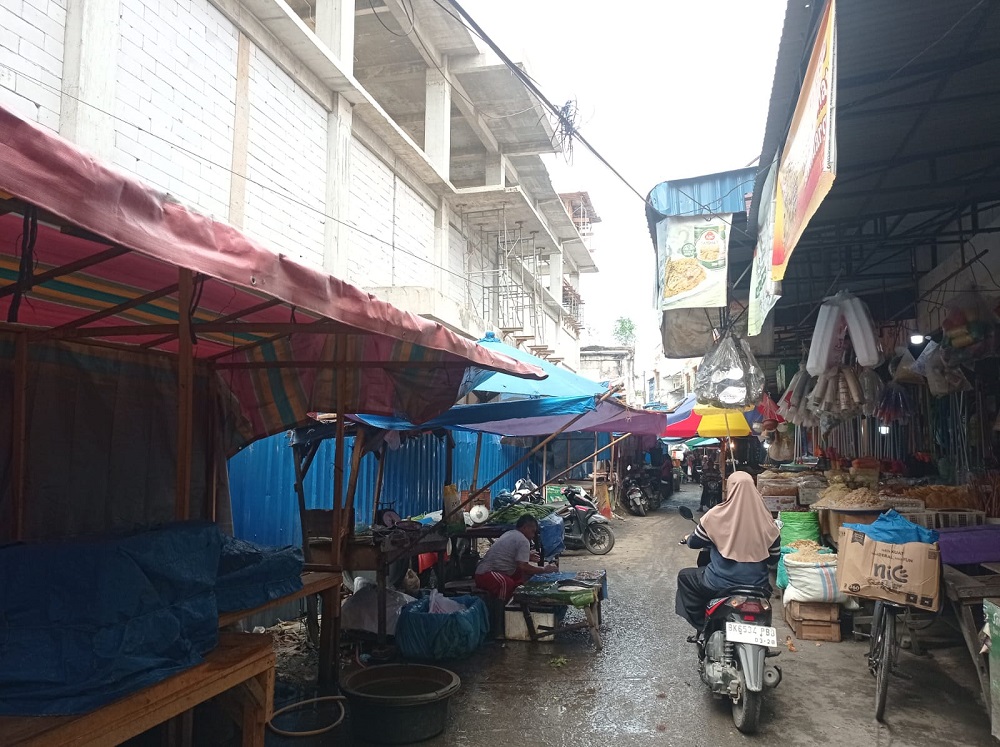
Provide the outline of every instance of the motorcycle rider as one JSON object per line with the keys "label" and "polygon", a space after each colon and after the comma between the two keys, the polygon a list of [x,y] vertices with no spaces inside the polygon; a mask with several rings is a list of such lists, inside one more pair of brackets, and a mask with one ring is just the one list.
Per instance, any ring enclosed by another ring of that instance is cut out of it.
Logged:
{"label": "motorcycle rider", "polygon": [[768,565],[777,563],[780,556],[779,530],[755,486],[752,476],[743,472],[736,472],[729,478],[726,500],[705,513],[700,524],[686,540],[691,549],[710,548],[711,560],[706,567],[682,569],[678,574],[675,611],[699,631],[704,625],[705,604],[726,590],[736,587],[761,587],[769,592]]}

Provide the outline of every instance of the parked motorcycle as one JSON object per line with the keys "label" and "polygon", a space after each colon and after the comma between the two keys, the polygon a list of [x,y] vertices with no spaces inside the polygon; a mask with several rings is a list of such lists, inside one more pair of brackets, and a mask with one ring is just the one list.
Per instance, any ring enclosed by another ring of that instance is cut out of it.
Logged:
{"label": "parked motorcycle", "polygon": [[515,484],[515,488],[512,494],[517,502],[526,502],[540,504],[544,502],[542,494],[537,485],[528,477],[518,479]]}
{"label": "parked motorcycle", "polygon": [[622,496],[624,504],[627,510],[634,515],[639,516],[646,516],[648,509],[648,499],[636,476],[632,475],[632,465],[626,466],[626,475],[622,483]]}
{"label": "parked motorcycle", "polygon": [[567,549],[585,549],[596,555],[606,555],[615,545],[615,537],[608,519],[599,513],[596,505],[580,486],[567,486],[561,491],[568,504],[556,511],[564,522],[564,541]]}
{"label": "parked motorcycle", "polygon": [[[776,629],[771,626],[772,612],[767,589],[746,587],[726,590],[706,605],[704,628],[690,640],[698,645],[699,671],[702,680],[716,697],[731,699],[734,724],[741,733],[754,733],[758,729],[764,689],[777,687],[782,677],[780,666],[766,666],[766,659],[780,654],[770,649],[777,646]],[[678,509],[682,517],[695,522],[693,514],[686,506]],[[704,548],[700,554],[698,566],[707,565],[709,550]]]}

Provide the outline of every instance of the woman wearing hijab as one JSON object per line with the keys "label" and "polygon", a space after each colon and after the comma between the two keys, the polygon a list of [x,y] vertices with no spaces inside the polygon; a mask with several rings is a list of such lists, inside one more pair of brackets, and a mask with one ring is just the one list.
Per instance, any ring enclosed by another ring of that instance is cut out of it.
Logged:
{"label": "woman wearing hijab", "polygon": [[704,612],[707,602],[726,590],[735,587],[760,587],[769,589],[768,565],[777,563],[780,553],[779,530],[756,488],[752,477],[748,473],[736,472],[729,479],[727,499],[704,514],[700,524],[687,539],[688,548],[697,549],[710,548],[710,561],[707,567],[682,569],[677,577],[676,613],[689,621],[699,631],[704,625]]}

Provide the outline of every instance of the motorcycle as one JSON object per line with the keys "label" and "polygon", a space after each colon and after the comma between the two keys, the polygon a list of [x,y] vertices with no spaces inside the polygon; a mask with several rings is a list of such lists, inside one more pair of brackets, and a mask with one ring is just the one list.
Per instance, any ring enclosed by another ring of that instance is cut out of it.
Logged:
{"label": "motorcycle", "polygon": [[518,479],[512,494],[515,502],[541,504],[544,502],[541,492],[538,487],[529,477]]}
{"label": "motorcycle", "polygon": [[568,486],[563,488],[562,493],[568,504],[556,511],[564,523],[564,541],[567,549],[585,549],[596,555],[606,555],[615,545],[615,537],[608,519],[600,514],[595,504],[580,486]]}
{"label": "motorcycle", "polygon": [[646,496],[646,501],[647,511],[655,511],[660,508],[664,499],[664,489],[662,485],[658,469],[652,468],[645,468],[638,478],[639,485]]}
{"label": "motorcycle", "polygon": [[622,483],[622,495],[624,499],[624,504],[627,510],[634,515],[639,516],[646,516],[648,509],[648,499],[638,479],[631,474],[632,467],[630,464],[626,469],[627,474]]}
{"label": "motorcycle", "polygon": [[[780,652],[771,650],[777,643],[776,629],[771,626],[772,614],[768,589],[746,587],[729,589],[707,603],[704,628],[688,640],[698,645],[699,671],[702,680],[716,697],[732,700],[732,713],[735,726],[742,733],[754,733],[758,729],[764,688],[775,688],[783,678],[780,667],[766,665],[766,659],[777,656]],[[702,549],[699,558],[699,566],[708,565],[709,549]],[[697,524],[690,509],[680,506],[681,516]]]}

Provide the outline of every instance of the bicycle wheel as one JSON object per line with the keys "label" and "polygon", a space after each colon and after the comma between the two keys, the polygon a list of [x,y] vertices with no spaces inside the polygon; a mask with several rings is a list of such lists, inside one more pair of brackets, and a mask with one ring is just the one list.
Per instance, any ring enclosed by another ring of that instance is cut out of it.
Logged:
{"label": "bicycle wheel", "polygon": [[893,665],[893,657],[895,646],[895,638],[896,616],[893,610],[885,609],[882,613],[880,634],[881,638],[879,656],[879,661],[876,672],[875,714],[876,720],[881,722],[884,716],[889,679]]}

